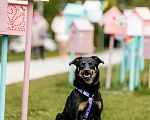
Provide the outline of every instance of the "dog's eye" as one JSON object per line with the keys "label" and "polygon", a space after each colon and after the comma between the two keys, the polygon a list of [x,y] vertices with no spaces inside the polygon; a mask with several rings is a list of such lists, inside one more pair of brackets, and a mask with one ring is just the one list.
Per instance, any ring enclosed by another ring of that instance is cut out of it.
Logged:
{"label": "dog's eye", "polygon": [[92,66],[94,65],[93,62],[90,62],[89,65]]}
{"label": "dog's eye", "polygon": [[85,66],[85,63],[81,63],[80,66],[83,67]]}

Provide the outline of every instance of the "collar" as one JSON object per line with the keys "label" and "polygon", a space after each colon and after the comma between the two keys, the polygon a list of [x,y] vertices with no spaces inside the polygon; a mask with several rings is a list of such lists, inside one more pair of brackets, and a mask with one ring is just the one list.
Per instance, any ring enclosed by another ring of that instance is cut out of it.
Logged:
{"label": "collar", "polygon": [[87,97],[88,97],[89,106],[88,107],[84,116],[84,119],[82,120],[86,120],[88,117],[92,106],[93,98],[95,94],[91,95],[87,92],[82,89],[77,88],[75,89],[79,91],[79,92]]}

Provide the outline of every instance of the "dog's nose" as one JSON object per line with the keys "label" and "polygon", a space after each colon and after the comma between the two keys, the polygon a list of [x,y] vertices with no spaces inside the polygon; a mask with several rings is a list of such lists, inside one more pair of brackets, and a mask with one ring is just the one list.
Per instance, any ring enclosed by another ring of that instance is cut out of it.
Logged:
{"label": "dog's nose", "polygon": [[89,74],[90,72],[90,70],[88,69],[83,71],[85,71],[85,74]]}

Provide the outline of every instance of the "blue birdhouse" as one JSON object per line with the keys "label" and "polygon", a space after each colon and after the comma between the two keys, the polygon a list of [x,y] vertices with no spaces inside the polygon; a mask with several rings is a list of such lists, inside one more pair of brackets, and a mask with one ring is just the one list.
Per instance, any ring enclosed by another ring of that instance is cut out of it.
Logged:
{"label": "blue birdhouse", "polygon": [[63,11],[64,15],[65,13],[66,21],[66,29],[65,34],[68,35],[69,35],[69,28],[72,23],[74,19],[79,18],[86,18],[86,12],[83,5],[81,4],[68,3],[65,7]]}

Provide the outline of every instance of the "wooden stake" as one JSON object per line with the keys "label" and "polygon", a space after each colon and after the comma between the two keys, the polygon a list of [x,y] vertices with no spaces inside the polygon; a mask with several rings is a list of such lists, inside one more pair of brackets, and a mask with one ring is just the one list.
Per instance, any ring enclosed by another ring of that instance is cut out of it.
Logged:
{"label": "wooden stake", "polygon": [[113,35],[110,36],[109,47],[109,62],[107,70],[107,74],[106,87],[107,89],[110,88],[111,82],[111,72],[112,66],[111,62],[112,58],[112,54],[114,45],[114,39]]}
{"label": "wooden stake", "polygon": [[30,64],[31,48],[31,41],[32,33],[31,35],[32,31],[32,26],[33,10],[33,1],[28,0],[28,8],[27,21],[27,25],[26,40],[25,53],[25,57],[24,72],[24,76],[23,91],[22,106],[22,116],[21,120],[27,120],[28,104],[28,100],[29,84],[29,80],[30,68]]}
{"label": "wooden stake", "polygon": [[6,84],[6,74],[7,60],[7,54],[8,40],[8,36],[6,35],[1,36],[3,37],[2,40],[2,47],[1,62],[1,76],[0,91],[0,120],[4,120],[5,106],[5,98]]}
{"label": "wooden stake", "polygon": [[150,62],[149,64],[149,89],[150,87]]}

